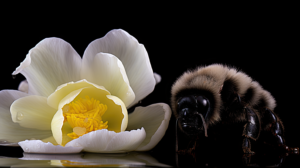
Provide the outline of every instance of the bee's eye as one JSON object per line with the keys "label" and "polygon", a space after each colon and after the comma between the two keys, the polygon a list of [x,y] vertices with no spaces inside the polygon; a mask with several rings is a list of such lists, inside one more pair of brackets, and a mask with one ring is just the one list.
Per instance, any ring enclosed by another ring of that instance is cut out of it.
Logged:
{"label": "bee's eye", "polygon": [[199,96],[196,98],[197,102],[197,108],[198,112],[205,113],[208,111],[209,107],[209,100],[206,98],[202,96]]}
{"label": "bee's eye", "polygon": [[178,101],[178,110],[181,110],[185,108],[194,109],[196,109],[196,101],[194,97],[195,96],[187,96],[180,98]]}

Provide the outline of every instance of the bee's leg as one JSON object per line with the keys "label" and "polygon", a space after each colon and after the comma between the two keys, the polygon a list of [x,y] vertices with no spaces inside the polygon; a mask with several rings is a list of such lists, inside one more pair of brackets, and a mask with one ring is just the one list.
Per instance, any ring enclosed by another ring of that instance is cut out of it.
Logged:
{"label": "bee's leg", "polygon": [[[195,151],[198,138],[198,136],[196,137],[193,136],[189,143],[187,147],[187,149],[183,150],[179,150],[178,147],[179,142],[178,135],[178,123],[179,117],[176,121],[176,129],[175,127],[176,135],[176,149],[175,147],[176,153],[181,154],[193,154]],[[191,143],[194,143],[193,147],[191,149],[190,147]]]}
{"label": "bee's leg", "polygon": [[286,146],[284,137],[283,132],[283,125],[279,118],[273,113],[273,111],[267,108],[265,108],[264,119],[265,120],[267,124],[264,124],[264,133],[265,131],[268,137],[268,134],[270,138],[267,137],[265,141],[265,143],[285,151],[291,154],[298,154],[299,152],[299,148],[290,148],[287,146]]}
{"label": "bee's leg", "polygon": [[265,110],[265,116],[263,117],[267,117],[269,121],[269,125],[268,123],[266,130],[272,133],[273,137],[277,140],[275,141],[278,146],[285,146],[285,141],[283,137],[283,128],[282,124],[278,119],[278,118],[272,111],[267,108]]}
{"label": "bee's leg", "polygon": [[255,153],[251,151],[251,143],[250,139],[256,140],[258,138],[260,130],[260,123],[258,117],[254,111],[253,113],[253,110],[247,107],[244,107],[242,104],[240,96],[236,93],[230,95],[228,100],[229,104],[229,108],[232,110],[235,110],[240,111],[245,110],[247,121],[247,123],[245,124],[242,136],[244,137],[242,144],[242,148],[244,153],[247,154],[252,154]]}
{"label": "bee's leg", "polygon": [[245,137],[243,141],[242,148],[244,153],[249,153],[247,154],[255,153],[251,151],[251,143],[249,138]]}
{"label": "bee's leg", "polygon": [[247,107],[244,108],[246,113],[247,119],[247,123],[245,124],[242,136],[244,136],[244,139],[242,144],[242,148],[244,153],[255,153],[251,151],[251,144],[250,139],[256,140],[258,138],[260,131],[260,122],[258,117],[255,112],[251,109]]}
{"label": "bee's leg", "polygon": [[[189,149],[190,153],[191,153],[195,152],[197,146],[197,142],[199,139],[199,137],[198,136],[194,136],[190,143],[193,142],[194,142],[193,146]],[[189,144],[189,146],[190,146],[190,145]]]}
{"label": "bee's leg", "polygon": [[242,158],[243,165],[249,167],[281,167],[284,163],[286,159],[286,155],[285,154],[281,155],[279,155],[275,153],[258,153],[256,154],[244,154]]}

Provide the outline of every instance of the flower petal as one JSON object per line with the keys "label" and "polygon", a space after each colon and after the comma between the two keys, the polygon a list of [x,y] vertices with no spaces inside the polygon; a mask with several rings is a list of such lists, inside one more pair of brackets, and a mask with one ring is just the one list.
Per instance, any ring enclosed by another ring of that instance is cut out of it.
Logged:
{"label": "flower petal", "polygon": [[21,73],[25,76],[29,84],[29,94],[39,95],[47,97],[54,92],[56,88],[62,84],[72,81],[78,81],[80,78],[81,61],[81,57],[77,53],[70,44],[63,40],[58,38],[46,38],[40,42],[33,48],[30,50],[25,59],[20,65],[12,74],[15,75]]}
{"label": "flower petal", "polygon": [[81,73],[81,77],[85,79],[98,85],[103,86],[108,90],[109,90],[111,94],[118,97],[123,101],[126,106],[130,105],[134,100],[135,99],[135,95],[133,91],[130,86],[124,67],[122,63],[118,58],[113,55],[106,53],[99,53],[92,58],[92,59],[86,61],[90,61],[91,62],[86,62],[83,65]]}
{"label": "flower petal", "polygon": [[23,92],[28,93],[29,86],[27,80],[24,80],[19,84],[18,89],[18,90]]}
{"label": "flower petal", "polygon": [[134,130],[138,128],[144,127],[146,132],[146,137],[142,144],[135,150],[138,151],[147,151],[153,148],[161,140],[165,133],[168,127],[170,118],[171,116],[171,111],[170,107],[166,104],[162,103],[158,103],[145,107],[137,107],[133,113],[129,114],[128,119],[129,123],[128,124],[127,130]]}
{"label": "flower petal", "polygon": [[[80,89],[78,89],[73,91],[61,99],[58,105],[58,109],[54,116],[53,117],[51,123],[51,128],[53,136],[56,142],[60,145],[64,145],[71,140],[70,137],[67,136],[67,132],[68,133],[72,132],[72,128],[70,126],[67,122],[64,125],[64,118],[62,108],[65,105],[71,102],[80,94],[83,89],[89,87],[85,87]],[[65,91],[71,91],[67,88],[65,88]],[[61,90],[63,95],[64,93],[65,95],[64,90]],[[58,94],[57,97],[62,96]],[[74,85],[69,85],[72,86],[73,86],[74,89]],[[105,92],[103,92],[107,94],[109,93]]]}
{"label": "flower petal", "polygon": [[161,76],[159,75],[160,74],[154,73],[154,77],[156,82],[156,84],[160,83],[161,79]]}
{"label": "flower petal", "polygon": [[[121,132],[126,130],[128,123],[128,113],[124,103],[118,97],[110,95],[107,95],[107,98],[113,101],[115,104],[120,106],[121,107],[121,111],[123,115],[123,117],[121,122],[121,126],[120,130]],[[106,121],[111,119],[109,118],[115,118],[117,117],[120,110],[116,109],[112,109],[112,110],[106,112],[102,117],[103,120]],[[109,123],[109,127],[108,130],[118,130],[119,128],[119,124],[111,125],[113,124]],[[117,128],[113,128],[113,126],[115,127]],[[118,123],[117,121],[116,123]]]}
{"label": "flower petal", "polygon": [[81,147],[73,147],[71,146],[67,147],[63,147],[59,145],[56,146],[51,143],[45,143],[40,140],[25,140],[27,141],[23,141],[19,142],[19,144],[24,151],[24,152],[28,153],[32,153],[49,154],[66,154],[75,153],[79,153],[81,152],[83,148]]}
{"label": "flower petal", "polygon": [[58,145],[58,144],[54,138],[53,136],[40,140],[46,143],[48,143],[48,142],[53,144],[54,145]]}
{"label": "flower petal", "polygon": [[43,139],[51,136],[52,134],[50,130],[44,131],[46,130],[36,130],[38,129],[25,128],[19,125],[18,123],[14,123],[11,116],[10,109],[11,104],[16,100],[23,97],[24,97],[29,95],[23,92],[12,90],[4,90],[0,91],[0,140],[8,146],[12,145],[16,146],[12,144],[7,144],[7,140],[9,142],[17,142],[33,138],[39,139]]}
{"label": "flower petal", "polygon": [[72,132],[72,128],[68,125],[64,124],[64,118],[62,108],[64,105],[70,103],[83,89],[83,88],[74,91],[70,93],[64,98],[60,102],[58,110],[53,117],[51,123],[51,128],[53,136],[56,141],[59,145],[65,145],[70,139],[66,136],[67,132]]}
{"label": "flower petal", "polygon": [[[59,105],[64,98],[72,92],[79,89],[90,87],[97,88],[107,92],[106,95],[111,93],[102,86],[99,86],[88,81],[84,79],[76,82],[71,82],[61,85],[58,87],[57,88],[54,93],[53,93],[49,96],[47,101],[48,105],[49,105],[54,108],[57,109],[59,108]],[[79,93],[80,93],[81,89],[75,97],[74,97],[68,102],[66,104],[73,100]],[[64,104],[60,105],[62,106],[66,105]]]}
{"label": "flower petal", "polygon": [[69,142],[66,146],[82,146],[84,151],[88,152],[101,153],[122,153],[135,150],[144,139],[146,135],[144,128],[136,130],[128,131],[117,133],[113,131],[109,131],[105,129],[94,131],[84,135],[80,137],[79,138]]}
{"label": "flower petal", "polygon": [[129,81],[131,87],[135,94],[135,100],[128,108],[135,104],[142,99],[152,92],[156,83],[153,75],[153,71],[151,66],[147,51],[143,45],[138,43],[136,39],[125,31],[120,29],[118,30],[113,30],[109,32],[102,38],[95,40],[89,44],[87,48],[84,53],[83,60],[83,66],[88,66],[89,64],[94,58],[100,52],[112,54],[119,58],[123,65],[126,71]]}
{"label": "flower petal", "polygon": [[51,130],[51,122],[53,117],[56,112],[56,110],[49,106],[48,106],[47,102],[47,98],[45,97],[34,95],[29,95],[31,96],[24,97],[17,100],[13,102],[10,109],[12,117],[13,122],[18,123],[23,127],[29,128],[33,128],[41,130]]}

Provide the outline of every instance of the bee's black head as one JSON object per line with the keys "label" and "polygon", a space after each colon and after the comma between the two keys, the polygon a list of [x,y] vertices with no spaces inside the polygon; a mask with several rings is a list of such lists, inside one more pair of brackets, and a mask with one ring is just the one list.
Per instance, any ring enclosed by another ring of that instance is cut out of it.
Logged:
{"label": "bee's black head", "polygon": [[198,134],[204,131],[206,136],[207,126],[206,122],[208,117],[208,113],[210,112],[210,102],[208,98],[204,96],[200,95],[189,95],[181,97],[178,100],[177,110],[178,114],[178,119],[179,125],[182,131],[189,135],[193,135]]}

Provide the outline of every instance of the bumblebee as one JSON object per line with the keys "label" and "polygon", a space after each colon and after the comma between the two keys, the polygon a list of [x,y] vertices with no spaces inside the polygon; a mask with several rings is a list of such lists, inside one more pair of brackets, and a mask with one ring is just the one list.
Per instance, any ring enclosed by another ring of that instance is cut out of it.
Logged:
{"label": "bumblebee", "polygon": [[[244,73],[228,66],[218,64],[214,64],[209,66],[199,67],[192,71],[188,71],[178,78],[171,88],[171,104],[173,112],[176,118],[176,124],[186,135],[193,136],[205,136],[214,135],[222,131],[225,127],[230,126],[235,129],[234,133],[238,134],[241,138],[242,149],[243,153],[254,153],[251,149],[251,142],[256,141],[260,139],[262,142],[288,150],[288,148],[285,144],[284,133],[284,126],[277,114],[273,111],[276,105],[276,101],[270,93],[262,88],[260,84]],[[176,149],[178,152],[178,143]]]}

